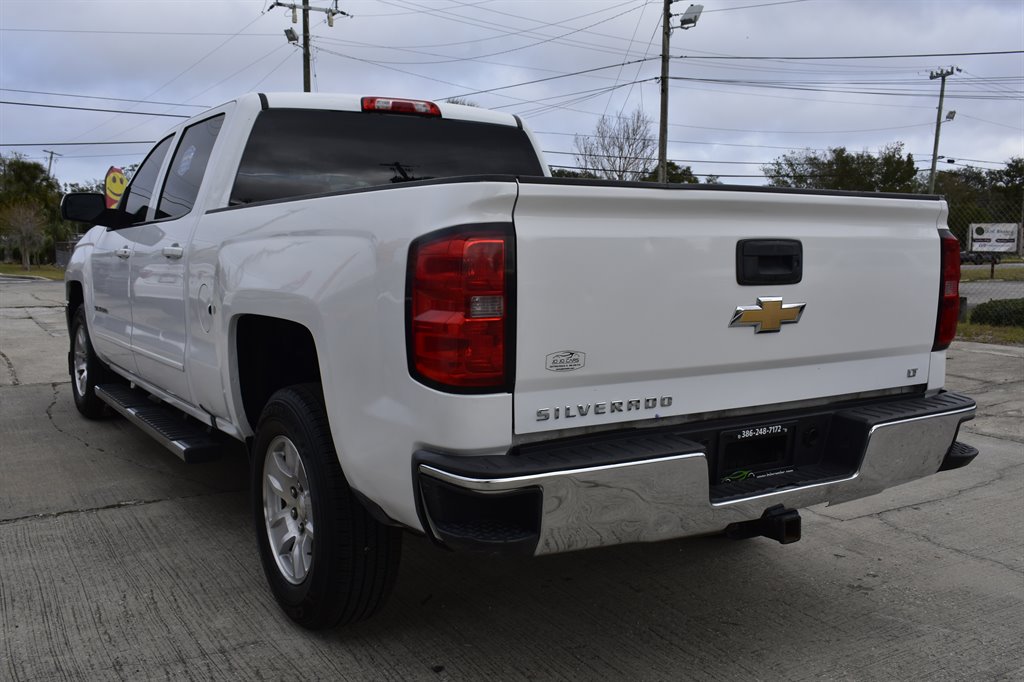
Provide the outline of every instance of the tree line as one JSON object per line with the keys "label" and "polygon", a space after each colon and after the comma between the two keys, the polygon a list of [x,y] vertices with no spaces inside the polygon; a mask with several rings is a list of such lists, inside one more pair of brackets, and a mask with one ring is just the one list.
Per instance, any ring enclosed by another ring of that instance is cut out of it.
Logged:
{"label": "tree line", "polygon": [[[98,179],[83,183],[72,183],[61,186],[42,163],[30,160],[18,153],[8,155],[0,154],[0,261],[20,261],[24,270],[30,270],[32,264],[53,263],[57,244],[74,239],[80,226],[61,219],[59,208],[61,198],[65,192],[104,192],[104,180]],[[125,169],[126,176],[139,164],[133,164]]]}

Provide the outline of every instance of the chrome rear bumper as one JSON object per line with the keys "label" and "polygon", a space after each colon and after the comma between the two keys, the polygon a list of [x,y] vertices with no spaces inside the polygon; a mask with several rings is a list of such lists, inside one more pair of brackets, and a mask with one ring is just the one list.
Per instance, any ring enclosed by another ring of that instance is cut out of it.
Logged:
{"label": "chrome rear bumper", "polygon": [[944,467],[944,460],[952,451],[960,424],[974,417],[975,405],[971,398],[945,393],[933,397],[838,412],[836,416],[865,420],[860,443],[853,444],[863,453],[857,468],[845,476],[771,489],[748,496],[716,502],[712,499],[708,454],[696,443],[679,436],[675,452],[646,457],[623,451],[623,461],[523,473],[513,454],[491,459],[472,473],[454,463],[473,463],[473,458],[421,453],[417,456],[422,515],[433,536],[448,545],[497,550],[505,546],[541,555],[623,543],[655,541],[718,532],[730,524],[759,518],[767,508],[780,504],[796,509],[826,502],[834,504],[872,495],[885,489],[936,473]]}

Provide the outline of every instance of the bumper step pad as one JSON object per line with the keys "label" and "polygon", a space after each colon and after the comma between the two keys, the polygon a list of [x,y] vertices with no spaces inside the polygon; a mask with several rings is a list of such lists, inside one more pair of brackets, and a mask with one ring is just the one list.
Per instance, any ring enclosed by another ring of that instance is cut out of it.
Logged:
{"label": "bumper step pad", "polygon": [[956,469],[970,464],[979,453],[976,448],[965,443],[957,441],[953,443],[949,451],[945,457],[939,471],[946,471]]}

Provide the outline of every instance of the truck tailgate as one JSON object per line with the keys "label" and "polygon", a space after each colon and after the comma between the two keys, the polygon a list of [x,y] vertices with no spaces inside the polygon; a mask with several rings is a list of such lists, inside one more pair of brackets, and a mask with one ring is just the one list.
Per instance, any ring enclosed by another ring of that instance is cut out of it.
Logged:
{"label": "truck tailgate", "polygon": [[[946,205],[932,198],[877,197],[730,189],[663,188],[547,181],[523,181],[514,213],[517,258],[515,432],[524,434],[769,405],[927,384],[939,294],[940,254],[937,226],[945,226]],[[741,240],[796,240],[802,249],[802,272],[798,284],[739,284],[736,244]],[[772,298],[781,298],[784,306],[804,305],[799,320],[783,324],[773,333]],[[761,333],[754,325],[730,326],[740,306],[752,307],[753,315],[740,321],[763,321]]]}

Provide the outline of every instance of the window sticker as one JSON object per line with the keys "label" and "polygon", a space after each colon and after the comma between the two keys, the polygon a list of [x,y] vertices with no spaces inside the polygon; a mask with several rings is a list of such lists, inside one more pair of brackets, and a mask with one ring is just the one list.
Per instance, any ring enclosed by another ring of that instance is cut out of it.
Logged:
{"label": "window sticker", "polygon": [[176,171],[177,175],[180,177],[184,177],[191,167],[196,151],[196,146],[193,144],[186,149]]}

